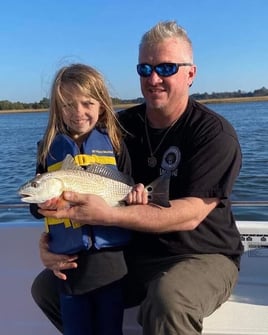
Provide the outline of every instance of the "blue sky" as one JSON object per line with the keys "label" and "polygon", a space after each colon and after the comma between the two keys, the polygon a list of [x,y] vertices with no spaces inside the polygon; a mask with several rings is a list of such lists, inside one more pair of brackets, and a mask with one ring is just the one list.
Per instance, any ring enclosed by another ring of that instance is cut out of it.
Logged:
{"label": "blue sky", "polygon": [[126,99],[136,98],[141,96],[136,67],[138,55],[138,47],[142,34],[159,21],[175,20],[186,29],[193,43],[195,62],[198,68],[197,77],[191,89],[191,93],[206,93],[243,90],[247,92],[264,87],[268,88],[268,0],[149,0],[26,0],[1,1],[0,8],[1,17],[0,24],[0,100],[28,102],[38,102],[44,97],[49,97],[50,88],[55,72],[62,66],[76,62],[86,63],[95,67],[104,75],[110,91],[111,96]]}

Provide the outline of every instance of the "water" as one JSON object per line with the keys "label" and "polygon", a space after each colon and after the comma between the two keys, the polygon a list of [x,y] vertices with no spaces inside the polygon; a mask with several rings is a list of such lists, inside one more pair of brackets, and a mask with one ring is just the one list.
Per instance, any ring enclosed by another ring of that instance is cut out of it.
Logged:
{"label": "water", "polygon": [[[233,190],[232,199],[240,201],[268,201],[268,131],[268,102],[250,102],[246,103],[222,104],[211,104],[208,106],[230,121],[236,130],[238,135],[242,150],[243,158],[243,165],[239,176]],[[252,207],[248,208],[233,208],[237,218],[243,220],[268,220],[268,207]]]}
{"label": "water", "polygon": [[28,208],[22,207],[15,208],[11,207],[6,208],[2,204],[17,203],[21,204],[20,200],[16,192],[19,186],[27,180],[35,175],[35,165],[37,148],[37,144],[45,130],[48,118],[48,113],[14,113],[10,114],[0,114],[0,150],[2,158],[0,160],[0,223],[17,223],[34,220],[29,214]]}
{"label": "water", "polygon": [[[37,143],[44,133],[48,117],[47,113],[14,113],[10,114],[0,114],[0,151],[2,155],[0,162],[0,223],[18,224],[29,221],[36,221],[30,215],[27,207],[17,207],[11,206],[7,207],[4,204],[16,203],[21,204],[20,200],[16,192],[19,186],[35,174],[35,167]],[[233,190],[232,199],[238,201],[268,201],[268,184],[267,180],[268,174],[267,170],[268,166],[268,102],[249,102],[247,103],[221,104],[210,104],[209,107],[225,117],[232,123],[237,132],[241,145],[243,156],[243,166],[239,177]],[[237,219],[242,220],[268,220],[268,207],[234,207],[234,212]]]}

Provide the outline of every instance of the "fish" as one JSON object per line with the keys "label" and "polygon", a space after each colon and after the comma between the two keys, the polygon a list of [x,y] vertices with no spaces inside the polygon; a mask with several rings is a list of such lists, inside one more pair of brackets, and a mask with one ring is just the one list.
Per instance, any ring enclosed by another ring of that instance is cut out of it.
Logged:
{"label": "fish", "polygon": [[[88,165],[86,169],[76,164],[74,158],[68,154],[63,161],[61,168],[55,171],[42,173],[36,176],[19,187],[18,194],[22,202],[35,204],[42,203],[53,198],[61,196],[64,191],[70,191],[85,194],[94,194],[102,197],[110,206],[115,207],[127,205],[124,200],[126,196],[133,188],[134,182],[132,177],[112,168],[99,164]],[[148,193],[148,202],[165,207],[170,207],[169,198],[169,190],[170,176],[168,173],[160,176],[145,187]]]}

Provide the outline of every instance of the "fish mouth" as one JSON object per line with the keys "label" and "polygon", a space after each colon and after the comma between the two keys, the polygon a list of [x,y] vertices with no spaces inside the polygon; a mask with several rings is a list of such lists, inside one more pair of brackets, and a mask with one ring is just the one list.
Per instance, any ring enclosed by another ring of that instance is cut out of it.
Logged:
{"label": "fish mouth", "polygon": [[34,200],[34,197],[31,195],[26,193],[22,193],[18,192],[19,196],[21,197],[21,201],[29,203]]}
{"label": "fish mouth", "polygon": [[21,201],[28,203],[32,202],[32,197],[28,195],[21,195]]}

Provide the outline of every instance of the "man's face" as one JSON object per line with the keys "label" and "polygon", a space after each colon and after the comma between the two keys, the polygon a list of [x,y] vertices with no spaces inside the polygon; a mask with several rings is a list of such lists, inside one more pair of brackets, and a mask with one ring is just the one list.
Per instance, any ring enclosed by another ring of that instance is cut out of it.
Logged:
{"label": "man's face", "polygon": [[[178,71],[178,72],[168,77],[160,76],[154,70],[149,77],[140,77],[141,89],[146,102],[147,108],[154,109],[159,109],[174,108],[179,101],[184,99],[188,99],[189,91],[189,87],[192,83],[195,73],[195,66],[181,66]],[[169,38],[162,42],[151,46],[145,46],[140,50],[139,59],[139,63],[146,63],[154,66],[163,63],[191,63],[191,56],[188,52],[186,43],[175,38]]]}

